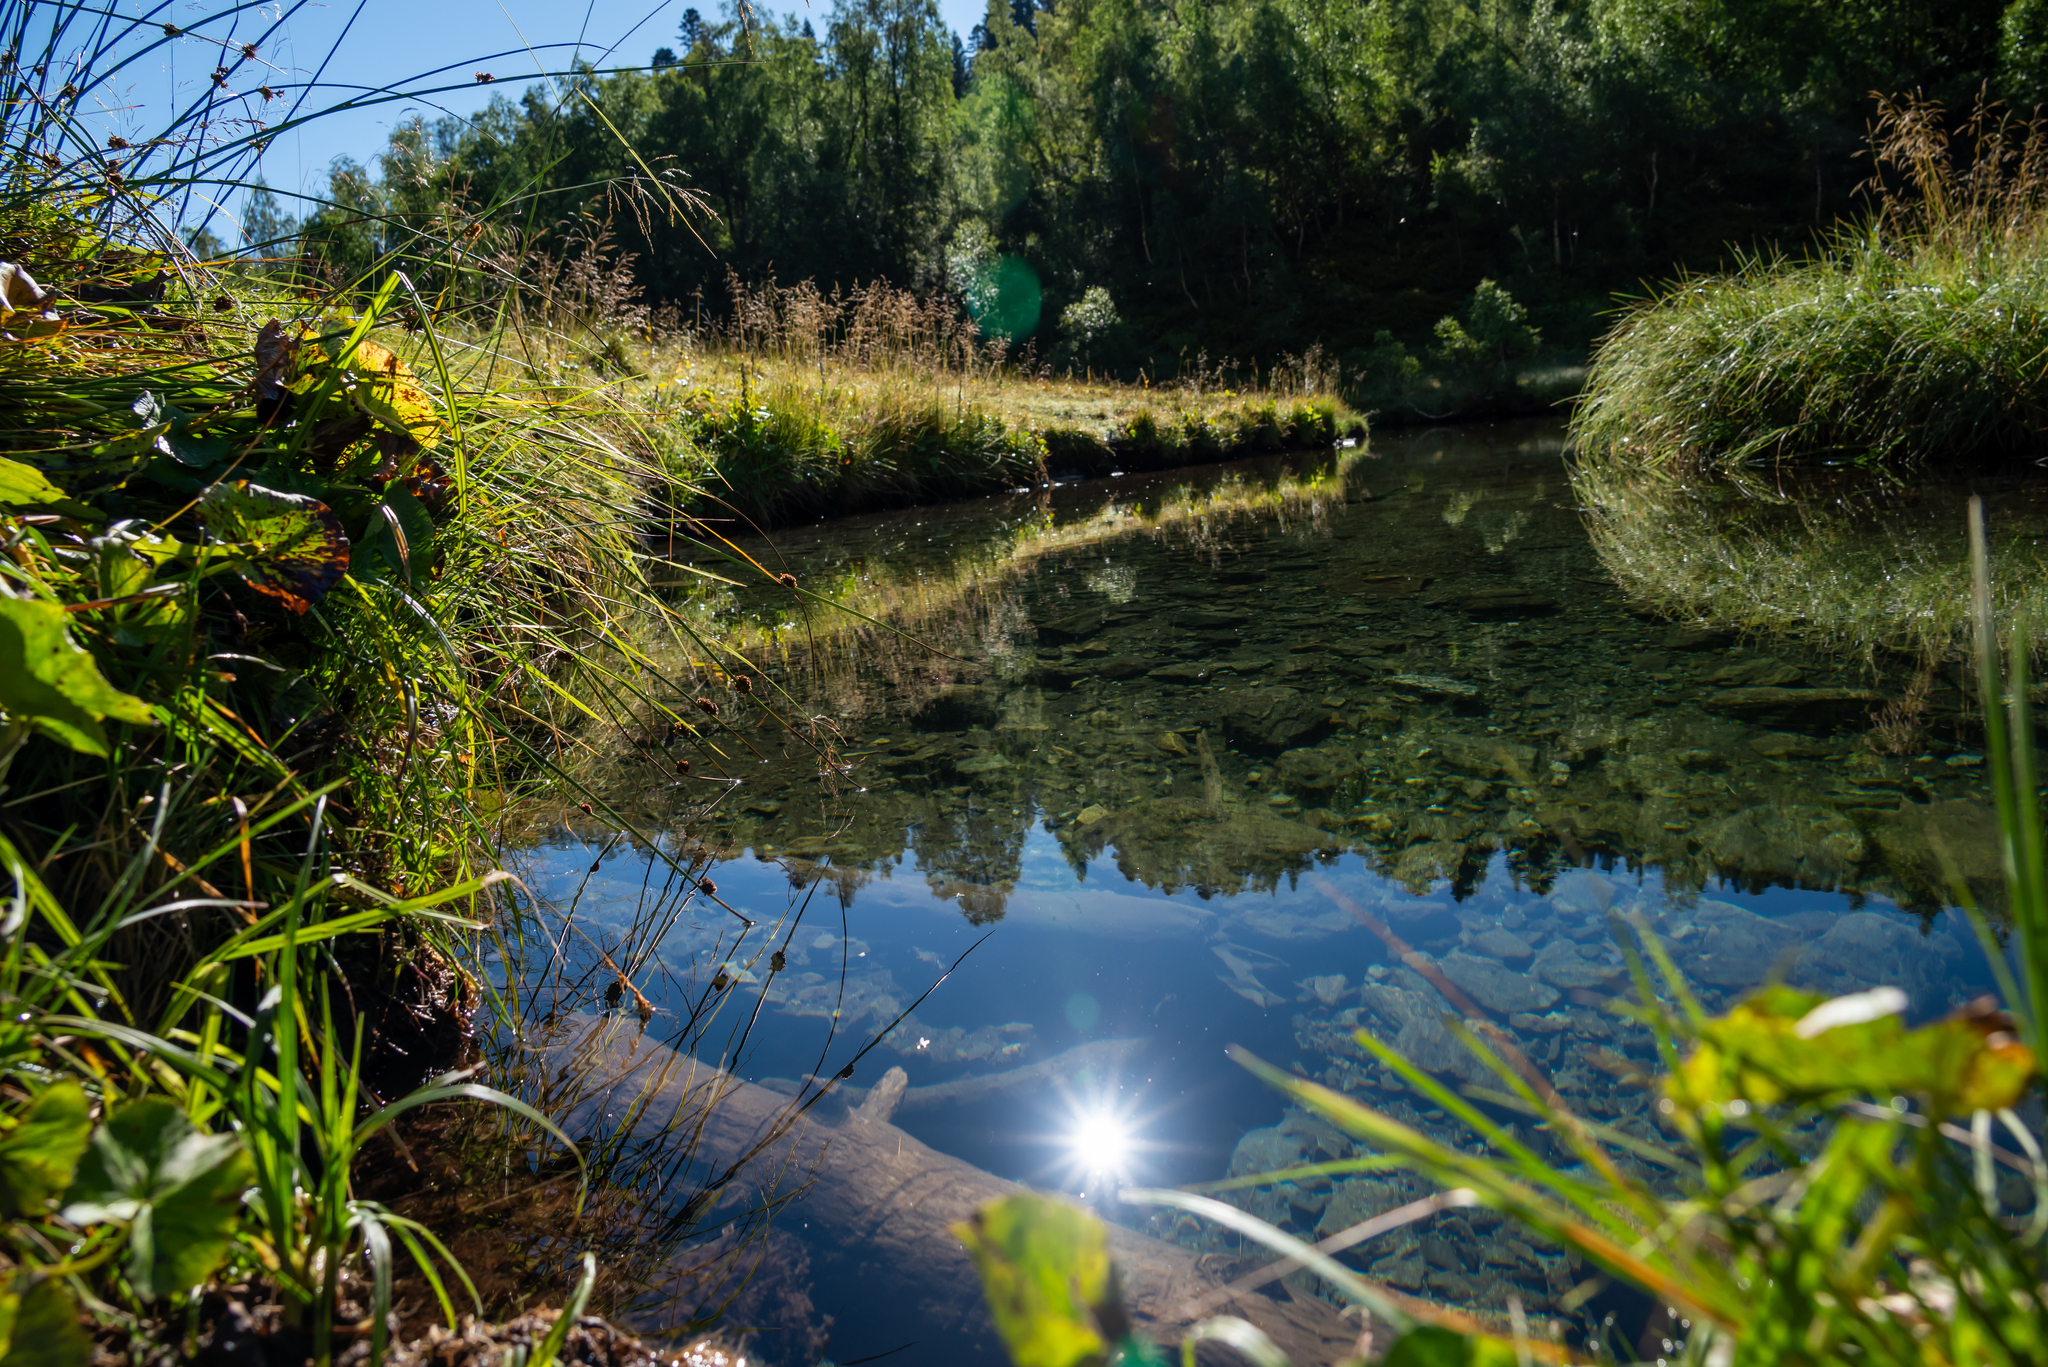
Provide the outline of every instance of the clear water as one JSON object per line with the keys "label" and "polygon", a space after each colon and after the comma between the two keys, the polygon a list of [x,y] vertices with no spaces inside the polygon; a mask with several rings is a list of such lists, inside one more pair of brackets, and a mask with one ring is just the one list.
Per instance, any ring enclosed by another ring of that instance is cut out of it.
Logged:
{"label": "clear water", "polygon": [[[786,1090],[833,1071],[891,1021],[853,1086],[901,1066],[913,1090],[896,1122],[928,1143],[997,1173],[1101,1201],[1104,1214],[1201,1248],[1234,1254],[1235,1240],[1106,1201],[1114,1183],[1194,1183],[1352,1151],[1223,1057],[1230,1043],[1345,1089],[1427,1130],[1454,1132],[1349,1040],[1364,1027],[1461,1085],[1489,1080],[1441,1025],[1445,1003],[1391,943],[1419,950],[1520,1040],[1577,1108],[1647,1139],[1656,1133],[1642,1076],[1654,1070],[1649,1038],[1602,1007],[1625,987],[1608,913],[1641,915],[1712,1008],[1775,974],[1830,992],[1896,982],[1924,1017],[1989,987],[1968,926],[1943,908],[1942,851],[1989,898],[1997,880],[1991,819],[1960,697],[1885,675],[1866,664],[1633,612],[1584,534],[1552,425],[1506,425],[1375,439],[1372,450],[1082,485],[810,529],[777,539],[790,570],[923,641],[796,615],[786,594],[748,591],[708,609],[768,667],[747,699],[706,664],[694,685],[721,704],[720,761],[622,768],[620,796],[663,832],[664,851],[710,869],[721,901],[764,925],[742,942],[737,918],[701,900],[650,930],[643,915],[664,867],[567,824],[527,857],[533,891],[582,927],[568,951],[584,1001],[602,1006],[594,947],[636,964],[657,1035],[678,1033],[722,965],[743,984],[764,976],[768,928],[791,949],[735,1064],[741,1076]],[[1470,1212],[1375,1240],[1351,1258],[1371,1276],[1452,1302],[1544,1306],[1574,1279],[1558,1255]],[[1240,1192],[1247,1206],[1296,1231],[1328,1235],[1419,1194],[1411,1180],[1382,1174]],[[844,1303],[858,1288],[819,1286],[817,1308],[881,1333]],[[919,1092],[1053,1061],[1009,1086]],[[763,721],[762,698],[782,716],[816,718],[796,735]],[[662,812],[710,793],[714,810]]]}

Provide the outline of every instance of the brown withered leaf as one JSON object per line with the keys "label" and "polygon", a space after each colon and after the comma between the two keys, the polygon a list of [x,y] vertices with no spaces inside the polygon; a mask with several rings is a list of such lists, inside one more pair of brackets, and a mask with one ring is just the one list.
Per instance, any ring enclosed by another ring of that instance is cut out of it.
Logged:
{"label": "brown withered leaf", "polygon": [[256,366],[254,385],[257,403],[267,405],[279,403],[285,395],[296,343],[277,319],[273,318],[258,333],[254,351]]}

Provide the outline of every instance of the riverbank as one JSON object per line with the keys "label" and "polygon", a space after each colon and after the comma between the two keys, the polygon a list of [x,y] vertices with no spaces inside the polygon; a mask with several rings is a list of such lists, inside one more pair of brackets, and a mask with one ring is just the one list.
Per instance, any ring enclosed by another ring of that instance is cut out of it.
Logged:
{"label": "riverbank", "polygon": [[2038,169],[2048,155],[2048,128],[2014,123],[1988,103],[1976,111],[1966,155],[1951,152],[1948,115],[1937,103],[1911,97],[1882,101],[1871,145],[1875,213],[1861,225],[1845,226],[1808,259],[1751,256],[1730,273],[1680,281],[1629,309],[1599,346],[1572,429],[1585,461],[1677,470],[1806,464],[1949,472],[1988,467],[2017,468],[2037,457],[2048,431],[2038,383],[2048,352],[2048,242],[2040,226],[2048,192]]}
{"label": "riverbank", "polygon": [[623,401],[641,410],[650,433],[684,489],[669,488],[669,502],[680,511],[714,517],[730,508],[763,527],[995,493],[1065,477],[1170,468],[1269,452],[1363,442],[1368,421],[1312,374],[1283,373],[1249,389],[1190,381],[1170,388],[1024,374],[1001,364],[946,370],[897,356],[860,363],[679,347],[651,349],[642,362],[643,377],[621,385]]}
{"label": "riverbank", "polygon": [[[474,1061],[473,1020],[504,1012],[480,964],[489,932],[508,909],[496,860],[501,812],[540,791],[574,792],[564,764],[586,741],[641,719],[647,662],[636,631],[663,612],[632,536],[652,473],[623,453],[626,416],[600,396],[563,401],[476,384],[496,338],[459,339],[422,326],[408,280],[391,271],[316,294],[236,262],[195,260],[138,200],[118,246],[103,236],[108,189],[98,149],[14,128],[75,156],[22,156],[0,190],[0,354],[9,396],[0,416],[0,860],[9,952],[0,963],[4,1259],[20,1315],[0,1325],[0,1354],[32,1326],[57,1364],[86,1361],[89,1332],[180,1338],[217,1288],[262,1281],[305,1361],[382,1354],[394,1267],[415,1267],[444,1318],[516,1314],[535,1286],[486,1308],[432,1229],[361,1196],[357,1158],[404,1112],[439,1101],[502,1107],[536,1159],[583,1165],[552,1119],[456,1070]],[[36,84],[61,69],[89,92],[96,78],[55,59],[5,68],[9,109],[41,108],[60,95]],[[126,182],[151,195],[187,180],[146,180],[139,158]],[[130,41],[155,44],[159,26],[135,26]]]}

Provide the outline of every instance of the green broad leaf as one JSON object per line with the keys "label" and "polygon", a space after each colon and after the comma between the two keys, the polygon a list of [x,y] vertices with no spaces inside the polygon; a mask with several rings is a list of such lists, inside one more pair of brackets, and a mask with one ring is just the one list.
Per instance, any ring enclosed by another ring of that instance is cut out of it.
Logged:
{"label": "green broad leaf", "polygon": [[229,435],[203,435],[192,432],[189,423],[175,423],[159,440],[160,449],[165,449],[179,464],[196,469],[217,469],[231,460],[243,444],[242,439]]}
{"label": "green broad leaf", "polygon": [[1903,995],[1884,988],[1833,999],[1779,985],[1760,991],[1700,1028],[1700,1043],[1664,1086],[1673,1101],[1693,1111],[1738,1100],[1763,1106],[1860,1094],[1882,1098],[1900,1094],[1923,1095],[1943,1117],[2016,1105],[2035,1077],[2035,1058],[2002,1015],[1965,1012],[1910,1030],[1902,1022]]}
{"label": "green broad leaf", "polygon": [[350,351],[346,343],[355,326],[337,318],[329,335],[316,337],[307,329],[298,339],[276,338],[270,347],[273,359],[281,346],[289,361],[266,370],[279,394],[287,390],[307,400],[317,398],[314,410],[299,413],[302,422],[330,420],[337,408],[356,410],[390,435],[413,448],[430,448],[441,436],[442,425],[436,404],[405,362],[388,349],[362,338]]}
{"label": "green broad leaf", "polygon": [[211,485],[200,499],[200,514],[212,538],[238,546],[243,558],[236,571],[248,586],[279,601],[293,613],[304,614],[349,571],[351,546],[339,520],[327,504],[308,496],[277,491],[245,481]]}
{"label": "green broad leaf", "polygon": [[199,1133],[175,1104],[159,1097],[134,1102],[114,1114],[94,1133],[72,1187],[64,1218],[80,1225],[119,1221],[129,1225],[129,1247],[123,1268],[138,1297],[147,1301],[199,1285],[225,1261],[252,1170],[251,1160],[235,1135]]}
{"label": "green broad leaf", "polygon": [[1515,1367],[1521,1359],[1512,1343],[1488,1337],[1469,1337],[1439,1326],[1421,1326],[1403,1335],[1381,1360],[1381,1367]]}
{"label": "green broad leaf", "polygon": [[91,1131],[88,1101],[79,1083],[65,1078],[49,1086],[36,1096],[17,1124],[0,1139],[0,1215],[12,1217],[41,1215],[50,1199],[63,1193],[71,1184]]}
{"label": "green broad leaf", "polygon": [[1109,1360],[1110,1343],[1100,1328],[1103,1320],[1124,1321],[1101,1221],[1072,1205],[1031,1193],[1021,1193],[982,1205],[968,1221],[952,1226],[979,1270],[989,1308],[1016,1367],[1098,1367]]}
{"label": "green broad leaf", "polygon": [[0,1297],[0,1367],[83,1367],[91,1360],[93,1344],[81,1321],[77,1305],[63,1282],[52,1279],[38,1279],[31,1282],[25,1274],[17,1276]]}
{"label": "green broad leaf", "polygon": [[115,689],[102,675],[95,659],[71,639],[65,613],[59,604],[0,596],[0,710],[19,721],[24,721],[76,751],[105,757],[107,741],[100,723],[107,718],[138,725],[155,724],[154,712],[140,699]]}
{"label": "green broad leaf", "polygon": [[0,505],[13,509],[46,508],[72,516],[96,520],[95,511],[88,505],[73,499],[64,489],[52,483],[43,472],[30,465],[0,457]]}

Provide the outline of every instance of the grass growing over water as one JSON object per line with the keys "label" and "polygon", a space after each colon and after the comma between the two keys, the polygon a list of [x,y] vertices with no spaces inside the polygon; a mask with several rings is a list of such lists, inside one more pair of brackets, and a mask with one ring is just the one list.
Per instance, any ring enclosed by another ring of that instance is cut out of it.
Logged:
{"label": "grass growing over water", "polygon": [[1799,461],[1901,466],[2013,461],[2036,454],[2048,423],[2039,380],[2048,363],[2048,244],[2042,211],[2048,203],[2048,125],[2013,122],[1991,105],[1981,106],[1960,140],[1968,152],[1952,148],[1945,112],[1937,105],[1912,98],[1883,104],[1873,135],[1876,213],[1864,227],[1842,232],[1827,251],[1803,262],[1755,256],[1731,274],[1683,281],[1627,312],[1599,346],[1572,429],[1584,459],[1639,465],[1677,462],[1728,465]]}
{"label": "grass growing over water", "polygon": [[649,439],[691,490],[675,503],[708,515],[722,502],[763,527],[1043,484],[1052,475],[1160,468],[1364,438],[1367,423],[1337,395],[1337,378],[1315,353],[1260,372],[1221,372],[1197,364],[1169,387],[1054,374],[1012,354],[1006,341],[982,339],[954,301],[876,285],[827,294],[812,284],[744,286],[733,281],[734,314],[723,324],[685,328],[672,317],[669,333],[599,321],[555,332],[563,344],[529,348],[526,362],[538,374],[570,383],[594,370],[616,376],[612,391],[642,411]]}

